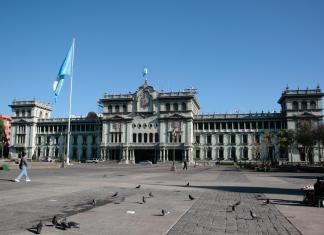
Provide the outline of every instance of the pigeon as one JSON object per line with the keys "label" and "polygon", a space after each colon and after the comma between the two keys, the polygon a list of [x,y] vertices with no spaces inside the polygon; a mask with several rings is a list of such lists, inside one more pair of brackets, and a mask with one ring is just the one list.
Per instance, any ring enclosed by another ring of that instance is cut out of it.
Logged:
{"label": "pigeon", "polygon": [[145,203],[146,203],[146,199],[144,195],[142,198],[142,202]]}
{"label": "pigeon", "polygon": [[79,223],[72,221],[68,221],[70,222],[67,222],[69,228],[79,228]]}
{"label": "pigeon", "polygon": [[235,205],[232,205],[232,211],[235,211]]}
{"label": "pigeon", "polygon": [[185,185],[188,187],[190,186],[189,182]]}
{"label": "pigeon", "polygon": [[118,192],[115,192],[112,196],[112,197],[116,197],[118,194]]}
{"label": "pigeon", "polygon": [[270,200],[268,198],[266,201],[266,204],[270,204]]}
{"label": "pigeon", "polygon": [[41,234],[42,228],[43,228],[43,224],[41,220],[40,221],[37,225],[36,228],[36,232],[37,234]]}
{"label": "pigeon", "polygon": [[189,194],[189,198],[190,200],[194,200],[195,198]]}
{"label": "pigeon", "polygon": [[136,188],[138,189],[142,186],[140,185],[136,186]]}
{"label": "pigeon", "polygon": [[241,204],[241,200],[237,201],[237,202],[232,205],[235,206],[235,207],[240,205]]}
{"label": "pigeon", "polygon": [[92,200],[92,205],[95,206],[96,206],[96,202],[97,203],[95,199]]}
{"label": "pigeon", "polygon": [[149,197],[154,197],[154,196],[151,191],[149,194]]}
{"label": "pigeon", "polygon": [[250,212],[250,214],[252,218],[253,219],[257,219],[258,217],[254,212],[253,213],[251,209]]}
{"label": "pigeon", "polygon": [[170,212],[163,209],[162,210],[162,216],[164,216],[170,213]]}
{"label": "pigeon", "polygon": [[64,218],[60,221],[60,227],[64,230],[68,229],[69,228],[71,227],[68,225],[66,217]]}
{"label": "pigeon", "polygon": [[57,217],[58,216],[54,216],[52,219],[52,223],[54,227],[55,226],[58,224]]}
{"label": "pigeon", "polygon": [[105,174],[102,176],[105,178],[108,176]]}

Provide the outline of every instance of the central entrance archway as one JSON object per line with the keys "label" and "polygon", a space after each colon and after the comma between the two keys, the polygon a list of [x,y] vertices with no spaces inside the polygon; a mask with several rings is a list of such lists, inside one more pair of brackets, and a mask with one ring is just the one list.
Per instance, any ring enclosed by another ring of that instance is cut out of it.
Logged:
{"label": "central entrance archway", "polygon": [[152,162],[152,163],[156,163],[156,151],[153,149],[135,149],[134,151],[135,159],[135,163],[139,163],[139,162],[148,160]]}

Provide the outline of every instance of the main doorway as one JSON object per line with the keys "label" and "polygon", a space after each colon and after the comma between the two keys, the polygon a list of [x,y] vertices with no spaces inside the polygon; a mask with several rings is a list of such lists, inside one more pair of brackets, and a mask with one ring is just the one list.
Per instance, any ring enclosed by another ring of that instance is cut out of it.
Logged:
{"label": "main doorway", "polygon": [[153,162],[151,163],[156,163],[157,159],[156,152],[154,149],[135,149],[134,151],[135,159],[135,163],[138,163],[144,161],[148,161],[146,160]]}

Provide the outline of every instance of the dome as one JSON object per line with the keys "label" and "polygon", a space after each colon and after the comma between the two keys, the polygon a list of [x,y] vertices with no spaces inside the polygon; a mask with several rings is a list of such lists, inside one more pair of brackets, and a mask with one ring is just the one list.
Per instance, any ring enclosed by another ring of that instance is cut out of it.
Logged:
{"label": "dome", "polygon": [[94,119],[98,118],[98,115],[94,112],[90,112],[88,113],[86,118],[89,119]]}

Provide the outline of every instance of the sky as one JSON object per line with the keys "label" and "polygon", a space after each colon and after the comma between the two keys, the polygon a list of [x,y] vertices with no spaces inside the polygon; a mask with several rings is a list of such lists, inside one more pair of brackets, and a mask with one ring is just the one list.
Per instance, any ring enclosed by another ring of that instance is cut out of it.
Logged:
{"label": "sky", "polygon": [[[203,114],[212,113],[230,113],[237,109],[241,113],[281,110],[277,102],[282,92],[288,84],[290,89],[324,87],[324,1],[320,0],[191,0],[101,0],[82,1],[74,0],[57,0],[53,1],[35,0],[0,0],[0,114],[12,114],[9,105],[14,100],[30,100],[34,98],[42,102],[52,103],[54,99],[52,85],[55,78],[74,37],[76,38],[73,82],[72,115],[85,115],[91,111],[99,112],[97,102],[105,93],[112,94],[135,92],[144,82],[142,72],[144,68],[148,68],[148,83],[159,91],[177,91],[192,87],[197,89],[197,98]],[[53,104],[53,117],[68,117],[69,79],[66,79],[57,103]]]}

